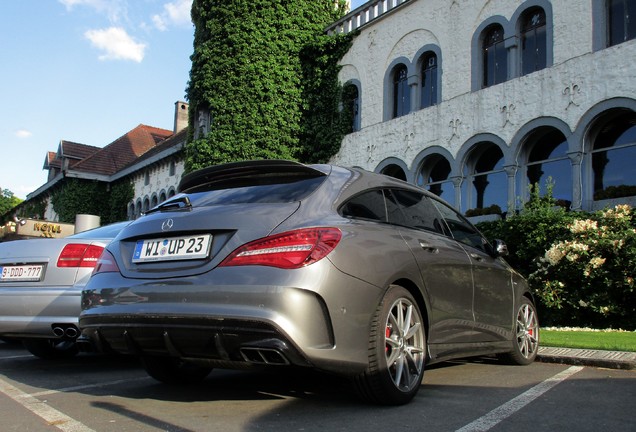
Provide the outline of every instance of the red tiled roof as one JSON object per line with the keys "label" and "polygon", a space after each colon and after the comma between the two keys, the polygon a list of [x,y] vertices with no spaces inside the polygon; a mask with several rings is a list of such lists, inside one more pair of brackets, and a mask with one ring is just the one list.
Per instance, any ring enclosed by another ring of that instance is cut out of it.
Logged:
{"label": "red tiled roof", "polygon": [[65,157],[67,158],[81,160],[95,153],[101,149],[98,147],[69,141],[61,140],[58,150],[58,157]]}
{"label": "red tiled roof", "polygon": [[103,148],[73,165],[73,169],[79,171],[87,172],[104,175],[112,175],[145,153],[153,148],[162,141],[173,135],[172,131],[141,124]]}

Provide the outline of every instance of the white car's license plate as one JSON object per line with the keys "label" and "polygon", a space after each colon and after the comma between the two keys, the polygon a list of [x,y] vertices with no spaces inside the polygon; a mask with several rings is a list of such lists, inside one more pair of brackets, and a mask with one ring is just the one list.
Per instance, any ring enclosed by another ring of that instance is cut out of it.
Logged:
{"label": "white car's license plate", "polygon": [[0,282],[15,281],[40,281],[43,273],[43,265],[19,265],[15,266],[0,266]]}
{"label": "white car's license plate", "polygon": [[157,261],[200,259],[207,257],[209,252],[212,237],[209,233],[200,235],[140,240],[136,244],[132,259],[133,263]]}

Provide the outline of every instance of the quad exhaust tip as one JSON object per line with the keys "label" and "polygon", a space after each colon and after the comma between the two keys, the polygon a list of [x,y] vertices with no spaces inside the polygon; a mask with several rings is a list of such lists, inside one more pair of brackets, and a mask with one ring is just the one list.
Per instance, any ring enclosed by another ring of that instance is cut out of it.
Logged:
{"label": "quad exhaust tip", "polygon": [[240,352],[244,360],[250,363],[268,365],[289,365],[290,363],[284,355],[279,351],[275,349],[245,347],[240,349]]}

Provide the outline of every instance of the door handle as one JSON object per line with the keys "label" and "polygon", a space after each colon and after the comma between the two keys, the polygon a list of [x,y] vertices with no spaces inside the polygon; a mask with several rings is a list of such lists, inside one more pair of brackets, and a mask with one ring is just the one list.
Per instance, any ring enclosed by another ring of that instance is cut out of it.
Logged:
{"label": "door handle", "polygon": [[484,258],[480,255],[475,253],[471,253],[470,256],[473,259],[480,262],[484,260]]}
{"label": "door handle", "polygon": [[424,241],[420,240],[419,243],[421,248],[431,253],[439,253],[439,249],[436,247]]}

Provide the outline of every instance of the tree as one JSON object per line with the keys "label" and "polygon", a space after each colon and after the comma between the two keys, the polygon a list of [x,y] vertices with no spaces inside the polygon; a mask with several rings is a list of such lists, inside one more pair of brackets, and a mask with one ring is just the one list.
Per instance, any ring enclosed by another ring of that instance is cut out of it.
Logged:
{"label": "tree", "polygon": [[12,191],[5,189],[0,188],[0,215],[3,215],[8,212],[20,203],[23,201],[16,197]]}
{"label": "tree", "polygon": [[[210,126],[202,132],[191,129],[186,151],[186,172],[213,164],[240,160],[281,158],[285,159],[310,158],[315,138],[339,142],[344,134],[323,134],[324,130],[334,128],[334,124],[323,124],[323,131],[315,131],[315,121],[308,127],[308,118],[314,117],[311,105],[312,97],[306,93],[322,92],[333,98],[338,97],[337,78],[332,72],[321,88],[306,85],[306,79],[316,78],[316,69],[307,64],[307,50],[311,47],[324,47],[323,53],[330,56],[329,61],[320,56],[314,67],[324,67],[325,62],[335,65],[343,51],[333,49],[328,42],[323,28],[346,13],[343,0],[337,4],[332,0],[231,0],[224,2],[213,0],[193,0],[192,19],[195,26],[194,49],[187,93],[190,104],[190,124],[195,125],[200,118]],[[337,101],[323,104],[337,116]],[[332,154],[337,151],[337,146],[320,144]],[[349,43],[350,37],[341,37],[343,45]],[[321,150],[319,158],[324,159],[325,150]]]}

